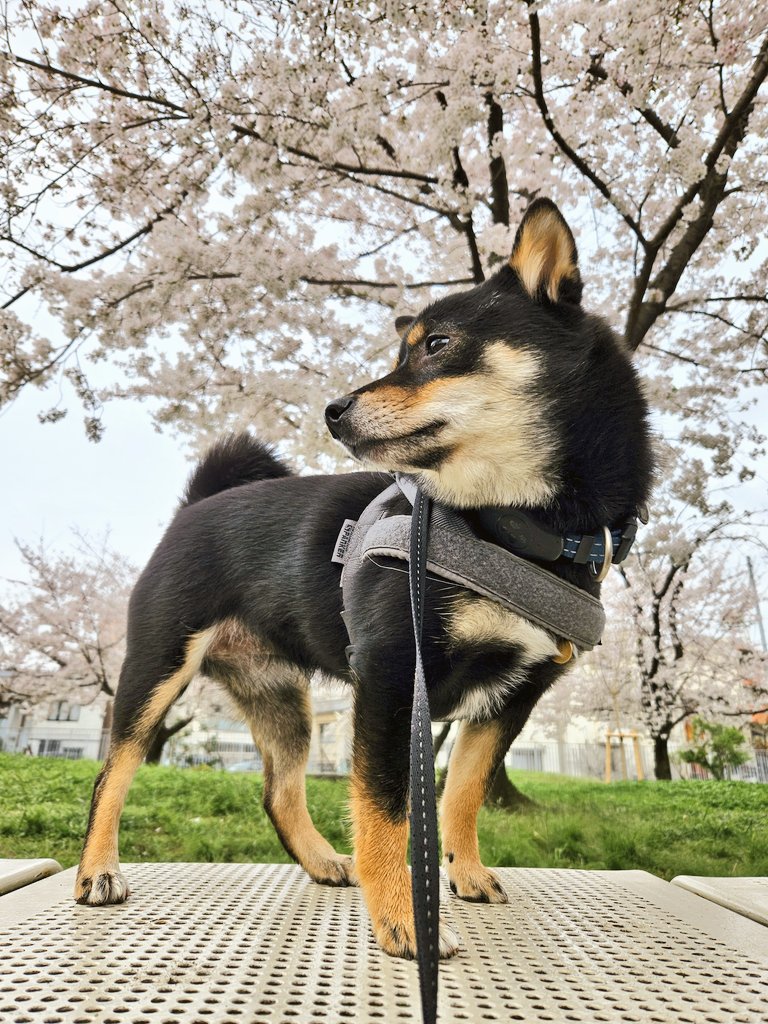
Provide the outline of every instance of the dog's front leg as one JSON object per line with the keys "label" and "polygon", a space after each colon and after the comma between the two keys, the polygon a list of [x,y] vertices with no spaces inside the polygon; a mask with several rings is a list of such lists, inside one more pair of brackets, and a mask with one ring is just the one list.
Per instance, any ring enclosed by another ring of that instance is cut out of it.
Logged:
{"label": "dog's front leg", "polygon": [[452,891],[463,899],[475,902],[496,903],[508,903],[508,896],[495,873],[483,865],[480,859],[477,832],[477,815],[511,740],[508,730],[502,722],[497,720],[481,723],[462,722],[451,754],[445,788],[441,804],[441,826],[444,866],[448,874]]}
{"label": "dog's front leg", "polygon": [[[412,958],[416,956],[416,948],[410,872],[407,865],[409,741],[410,709],[397,706],[396,700],[386,703],[380,690],[375,696],[358,691],[355,704],[355,731],[353,765],[351,784],[351,809],[354,832],[355,869],[372,921],[375,937],[384,951],[393,956]],[[440,927],[440,955],[444,958],[452,956],[459,950],[458,937],[441,920]]]}

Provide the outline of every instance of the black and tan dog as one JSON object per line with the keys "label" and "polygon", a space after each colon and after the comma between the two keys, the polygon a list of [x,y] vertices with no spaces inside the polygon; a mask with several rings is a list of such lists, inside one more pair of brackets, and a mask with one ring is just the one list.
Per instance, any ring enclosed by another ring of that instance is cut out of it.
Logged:
{"label": "black and tan dog", "polygon": [[[295,476],[260,443],[243,435],[223,441],[203,460],[190,481],[184,501],[134,590],[130,605],[127,653],[115,701],[112,747],[97,781],[76,887],[77,901],[97,905],[124,901],[130,892],[118,864],[118,823],[130,783],[168,709],[198,672],[221,682],[245,715],[265,764],[264,805],[286,849],[318,883],[361,885],[379,945],[398,957],[415,954],[410,879],[406,862],[410,701],[415,664],[407,576],[367,562],[346,617],[356,642],[353,672],[347,664],[339,573],[330,556],[344,519],[354,519],[391,480],[379,471],[330,476]],[[332,434],[375,470],[410,472],[433,499],[459,510],[514,504],[556,530],[592,531],[624,521],[647,497],[651,467],[645,404],[627,354],[605,323],[583,311],[576,248],[569,228],[553,203],[541,199],[528,208],[508,263],[489,280],[398,322],[401,352],[392,373],[327,406],[326,417]],[[475,593],[437,580],[429,582],[424,629],[424,659],[433,716],[461,721],[440,809],[445,867],[455,894],[467,900],[504,903],[508,896],[479,856],[475,818],[498,765],[540,696],[564,670],[558,638]],[[312,824],[305,802],[304,775],[310,737],[309,677],[317,670],[349,682],[354,689],[354,743],[351,794],[355,860],[338,855]],[[600,589],[587,566],[558,561],[545,567],[593,595]],[[459,946],[450,929],[441,926],[441,954],[450,957]]]}

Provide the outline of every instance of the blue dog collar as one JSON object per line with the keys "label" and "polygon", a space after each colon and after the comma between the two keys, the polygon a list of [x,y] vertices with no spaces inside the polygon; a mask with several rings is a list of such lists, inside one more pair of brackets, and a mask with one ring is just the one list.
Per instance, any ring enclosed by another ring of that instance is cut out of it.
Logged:
{"label": "blue dog collar", "polygon": [[576,564],[587,564],[595,575],[602,580],[611,564],[618,564],[626,559],[636,536],[639,516],[642,522],[648,521],[646,509],[638,510],[638,515],[631,515],[621,526],[605,527],[595,534],[567,532],[563,536],[519,508],[486,507],[471,514],[480,525],[497,543],[520,556],[550,563],[566,558]]}

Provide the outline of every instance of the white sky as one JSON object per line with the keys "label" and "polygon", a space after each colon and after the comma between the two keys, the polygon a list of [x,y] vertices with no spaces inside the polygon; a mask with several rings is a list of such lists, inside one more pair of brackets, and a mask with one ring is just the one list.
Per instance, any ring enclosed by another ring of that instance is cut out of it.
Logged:
{"label": "white sky", "polygon": [[22,569],[13,538],[33,544],[42,537],[50,547],[67,550],[73,545],[72,527],[95,537],[110,529],[110,544],[142,568],[170,519],[190,468],[179,442],[167,435],[154,432],[147,407],[137,402],[111,402],[105,410],[106,432],[100,443],[88,442],[74,398],[67,418],[55,424],[40,424],[36,413],[51,404],[38,390],[22,394],[14,404],[0,411],[0,470],[3,483],[0,501],[0,577],[17,576]]}

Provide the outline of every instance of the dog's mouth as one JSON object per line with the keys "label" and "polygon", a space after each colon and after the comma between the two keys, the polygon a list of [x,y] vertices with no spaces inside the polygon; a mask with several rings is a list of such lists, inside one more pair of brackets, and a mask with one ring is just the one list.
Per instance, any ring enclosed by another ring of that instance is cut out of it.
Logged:
{"label": "dog's mouth", "polygon": [[362,460],[368,460],[375,459],[381,453],[388,450],[393,446],[405,446],[407,455],[408,447],[424,439],[434,439],[448,424],[446,420],[438,419],[415,430],[404,434],[380,438],[362,438],[355,441],[350,440],[346,441],[347,446],[355,457]]}

